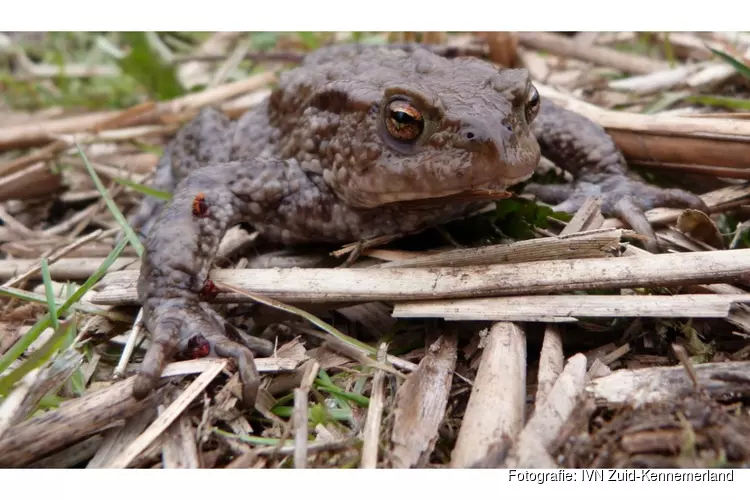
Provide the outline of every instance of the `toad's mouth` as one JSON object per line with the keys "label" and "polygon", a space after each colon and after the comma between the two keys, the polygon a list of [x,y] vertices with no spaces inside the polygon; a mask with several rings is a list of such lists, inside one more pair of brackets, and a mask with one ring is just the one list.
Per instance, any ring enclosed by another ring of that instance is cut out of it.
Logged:
{"label": "toad's mouth", "polygon": [[406,207],[428,207],[445,205],[447,203],[467,203],[481,201],[489,201],[505,199],[514,196],[512,192],[504,190],[498,190],[483,188],[472,189],[460,191],[453,193],[427,197],[415,198],[410,198],[389,202],[386,204],[397,204]]}
{"label": "toad's mouth", "polygon": [[372,193],[378,200],[380,205],[398,204],[408,206],[435,206],[452,202],[469,202],[499,200],[511,197],[514,193],[508,192],[506,188],[527,180],[533,175],[533,171],[529,173],[514,179],[505,179],[503,183],[483,182],[476,182],[474,187],[454,189],[427,190],[420,192],[413,192],[407,191]]}

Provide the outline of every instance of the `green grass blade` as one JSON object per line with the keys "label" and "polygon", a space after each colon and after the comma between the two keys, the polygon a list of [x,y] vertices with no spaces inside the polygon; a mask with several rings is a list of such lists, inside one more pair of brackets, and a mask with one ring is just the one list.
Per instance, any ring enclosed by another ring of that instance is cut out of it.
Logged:
{"label": "green grass blade", "polygon": [[148,32],[126,32],[119,35],[128,43],[130,50],[128,54],[116,62],[122,71],[145,87],[151,95],[161,100],[171,99],[183,95],[185,92],[178,78],[176,66],[163,61],[156,47],[150,42]]}
{"label": "green grass blade", "polygon": [[47,258],[42,258],[41,263],[41,271],[47,303],[51,317],[52,323],[55,329],[58,329],[60,325],[57,310],[57,304],[54,293],[53,286],[49,269]]}
{"label": "green grass blade", "polygon": [[79,153],[90,176],[105,202],[108,208],[118,223],[122,228],[128,240],[135,250],[139,258],[143,252],[143,246],[135,233],[128,223],[119,209],[110,196],[95,170],[82,149],[79,144],[76,144]]}
{"label": "green grass blade", "polygon": [[127,240],[121,240],[110,253],[97,269],[71,296],[65,303],[65,307],[69,307],[75,303],[99,281],[106,273],[128,244]]}
{"label": "green grass blade", "polygon": [[345,391],[333,384],[326,384],[319,379],[315,381],[315,387],[322,391],[327,392],[345,399],[365,408],[369,406],[369,398],[356,393]]}
{"label": "green grass blade", "polygon": [[[240,435],[231,433],[214,427],[212,430],[214,434],[227,438],[239,440],[249,444],[265,446],[275,446],[279,445],[279,439],[246,435]],[[287,440],[281,445],[294,446],[294,441],[292,440]]]}
{"label": "green grass blade", "polygon": [[[377,355],[377,349],[366,344],[345,334],[331,325],[304,310],[258,294],[218,281],[214,283],[222,290],[228,290],[248,297],[261,304],[293,314],[305,319],[327,333],[348,345],[360,350],[366,355]],[[376,360],[370,359],[370,365],[397,376],[404,377],[402,373],[393,368],[391,365],[382,363]]]}
{"label": "green grass blade", "polygon": [[318,373],[318,378],[323,381],[323,383],[331,385],[335,385],[334,382],[324,369],[320,369]]}
{"label": "green grass blade", "polygon": [[677,92],[666,92],[662,94],[652,102],[645,106],[642,112],[644,114],[654,114],[665,110],[690,95],[690,93],[686,91],[681,91]]}
{"label": "green grass blade", "polygon": [[678,63],[676,59],[671,41],[669,32],[664,32],[663,48],[665,57],[669,64],[669,68],[674,68]]}
{"label": "green grass blade", "polygon": [[[356,424],[356,421],[352,412],[350,403],[346,398],[337,393],[342,390],[335,384],[333,379],[329,376],[325,370],[320,369],[314,383],[314,387],[319,390],[324,386],[323,391],[328,392],[331,397],[336,403],[341,411],[346,411],[349,415],[348,419],[352,424]],[[281,401],[277,399],[277,405],[282,405]],[[327,389],[331,387],[336,388],[334,390]]]}
{"label": "green grass blade", "polygon": [[712,48],[707,46],[708,49],[714,54],[722,59],[736,69],[740,74],[746,78],[750,79],[750,68],[746,65],[732,56],[726,53]]}
{"label": "green grass blade", "polygon": [[118,183],[145,195],[160,199],[168,202],[172,197],[171,193],[155,189],[122,177],[113,177],[113,180]]}
{"label": "green grass blade", "polygon": [[[98,308],[89,304],[72,304],[69,308],[86,313],[106,317],[114,321],[125,322],[131,322],[133,316],[113,311]],[[0,286],[0,296],[2,296],[30,302],[45,304],[49,304],[48,299],[44,296],[35,293],[20,289],[11,287],[4,287]],[[56,307],[59,308],[65,303],[59,300],[55,300]]]}
{"label": "green grass blade", "polygon": [[[349,410],[335,409],[326,409],[326,413],[332,420],[349,420],[351,417],[351,413]],[[294,410],[293,407],[287,406],[275,406],[271,411],[276,415],[283,418],[287,418],[291,417]],[[313,418],[313,409],[308,407],[308,420]]]}
{"label": "green grass blade", "polygon": [[78,396],[82,396],[85,392],[86,387],[85,387],[83,370],[79,369],[74,372],[71,376],[69,382],[69,386],[71,391]]}
{"label": "green grass blade", "polygon": [[65,339],[69,334],[71,329],[75,327],[75,323],[76,319],[74,315],[71,319],[60,324],[53,334],[42,347],[35,351],[17,368],[4,377],[0,378],[0,396],[6,396],[11,387],[27,374],[47,362],[61,346]]}
{"label": "green grass blade", "polygon": [[66,399],[53,394],[48,394],[43,396],[37,406],[37,409],[45,410],[54,409],[58,408]]}
{"label": "green grass blade", "polygon": [[0,357],[0,373],[2,373],[9,367],[12,362],[20,357],[26,350],[41,334],[45,329],[51,326],[52,322],[50,314],[48,313],[35,323],[29,331],[20,338],[4,355]]}
{"label": "green grass blade", "polygon": [[252,293],[224,283],[215,282],[217,285],[233,292],[245,295],[255,301],[273,308],[287,312],[305,319],[319,328],[345,343],[364,351],[373,355],[377,353],[376,349],[345,334],[329,324],[304,310],[281,302],[271,298]]}
{"label": "green grass blade", "polygon": [[746,99],[713,95],[694,95],[686,98],[685,101],[711,106],[725,108],[735,110],[750,110],[750,99]]}
{"label": "green grass blade", "polygon": [[[98,269],[74,292],[56,312],[58,315],[63,314],[81,299],[81,297],[97,283],[106,273],[127,245],[129,241],[123,238],[115,247],[109,255],[102,263]],[[0,374],[4,372],[10,365],[15,360],[21,356],[26,350],[41,334],[44,330],[52,325],[52,320],[49,312],[39,319],[31,329],[8,350],[4,355],[0,356]]]}

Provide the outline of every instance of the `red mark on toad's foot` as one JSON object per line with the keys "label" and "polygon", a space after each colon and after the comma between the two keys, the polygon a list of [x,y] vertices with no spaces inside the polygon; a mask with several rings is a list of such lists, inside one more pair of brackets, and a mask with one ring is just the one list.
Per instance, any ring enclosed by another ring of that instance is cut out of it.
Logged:
{"label": "red mark on toad's foot", "polygon": [[209,355],[211,348],[210,344],[206,338],[199,334],[189,338],[184,356],[189,359],[196,359],[205,357]]}
{"label": "red mark on toad's foot", "polygon": [[195,196],[192,202],[192,213],[194,217],[200,218],[204,218],[208,216],[209,209],[208,205],[205,199],[205,195],[202,191]]}
{"label": "red mark on toad's foot", "polygon": [[209,279],[207,279],[204,284],[200,292],[201,299],[208,301],[214,299],[218,295],[219,291],[214,282]]}

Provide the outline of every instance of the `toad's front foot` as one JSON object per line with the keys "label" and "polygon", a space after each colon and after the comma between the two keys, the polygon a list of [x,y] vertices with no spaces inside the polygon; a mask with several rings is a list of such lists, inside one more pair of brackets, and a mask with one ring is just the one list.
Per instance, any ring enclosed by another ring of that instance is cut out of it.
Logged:
{"label": "toad's front foot", "polygon": [[653,208],[691,208],[708,212],[708,208],[703,200],[695,194],[679,189],[666,189],[647,184],[640,180],[621,175],[593,175],[582,177],[572,184],[554,185],[529,184],[523,192],[535,195],[541,201],[554,205],[555,210],[574,214],[588,197],[599,197],[602,201],[602,213],[607,216],[619,217],[638,233],[648,238],[646,245],[651,252],[658,252],[656,236],[644,213]]}
{"label": "toad's front foot", "polygon": [[252,352],[248,346],[231,340],[227,336],[227,326],[222,318],[204,302],[199,302],[186,298],[153,298],[146,308],[150,311],[148,325],[151,335],[151,342],[135,380],[133,394],[138,399],[143,399],[155,388],[166,364],[174,357],[193,359],[210,356],[231,358],[236,364],[242,384],[242,403],[249,408],[254,407],[258,392],[260,380]]}

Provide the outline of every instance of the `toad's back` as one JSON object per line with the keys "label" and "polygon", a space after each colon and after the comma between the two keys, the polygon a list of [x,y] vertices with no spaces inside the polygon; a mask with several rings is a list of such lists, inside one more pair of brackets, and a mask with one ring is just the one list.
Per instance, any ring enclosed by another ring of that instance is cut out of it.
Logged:
{"label": "toad's back", "polygon": [[[327,185],[351,207],[370,208],[397,201],[439,197],[479,187],[503,188],[529,176],[538,160],[538,147],[528,127],[526,103],[530,86],[526,71],[499,71],[490,64],[472,58],[448,60],[425,50],[406,51],[376,46],[332,46],[309,55],[301,66],[282,74],[277,87],[266,102],[240,118],[233,136],[231,159],[273,157],[297,160],[304,171],[323,176]],[[423,135],[409,139],[394,138],[383,125],[389,103],[399,97],[408,102],[423,122]]]}

